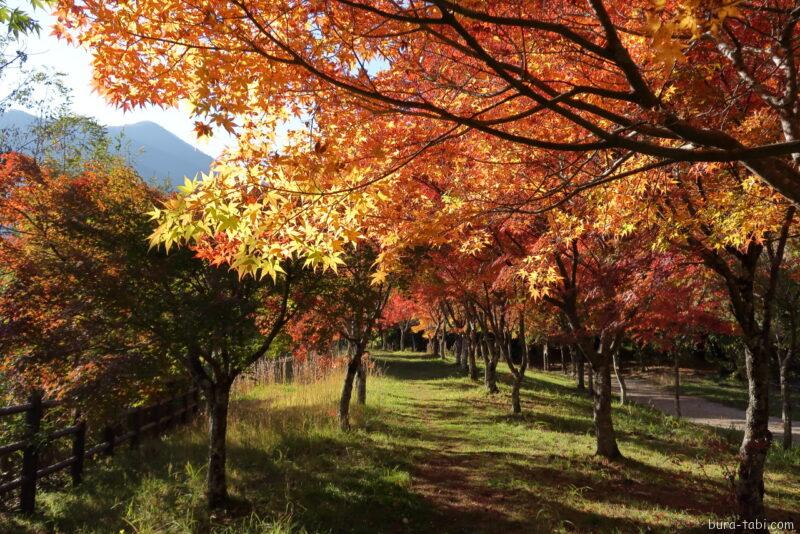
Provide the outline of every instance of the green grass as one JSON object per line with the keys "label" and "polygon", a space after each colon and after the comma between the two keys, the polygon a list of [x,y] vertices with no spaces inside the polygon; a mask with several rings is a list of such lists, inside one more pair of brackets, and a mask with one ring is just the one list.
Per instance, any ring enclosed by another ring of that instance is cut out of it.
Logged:
{"label": "green grass", "polygon": [[[85,483],[77,489],[41,494],[38,515],[32,519],[0,518],[0,531],[113,533],[212,532],[240,533],[301,532],[638,532],[692,529],[704,531],[707,520],[730,516],[731,486],[727,479],[736,464],[737,433],[719,433],[664,416],[641,406],[615,407],[614,416],[624,461],[613,463],[594,457],[590,402],[560,375],[535,373],[524,389],[522,416],[511,416],[506,372],[500,395],[486,396],[481,385],[461,376],[450,363],[408,354],[379,355],[380,372],[368,384],[368,407],[353,414],[355,431],[345,434],[336,430],[335,407],[340,384],[338,376],[311,386],[272,386],[253,389],[235,400],[230,428],[229,483],[234,502],[227,513],[208,518],[203,510],[205,436],[199,426],[145,445],[141,451],[120,454],[103,465],[90,467]],[[786,453],[775,449],[769,459],[766,500],[772,520],[800,520],[800,448]]]}

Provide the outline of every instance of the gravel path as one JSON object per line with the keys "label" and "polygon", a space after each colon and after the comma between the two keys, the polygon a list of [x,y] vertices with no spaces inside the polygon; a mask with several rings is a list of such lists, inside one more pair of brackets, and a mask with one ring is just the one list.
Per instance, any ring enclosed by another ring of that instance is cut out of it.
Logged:
{"label": "gravel path", "polygon": [[[681,408],[682,416],[692,422],[726,429],[730,428],[743,429],[745,421],[745,414],[742,410],[721,404],[698,397],[681,395]],[[642,379],[629,377],[626,380],[629,399],[640,404],[650,406],[669,415],[675,415],[674,396],[672,391]],[[769,427],[774,436],[774,441],[778,442],[782,437],[782,423],[779,418],[771,417]],[[794,420],[792,429],[793,441],[793,446],[800,446],[800,421]]]}

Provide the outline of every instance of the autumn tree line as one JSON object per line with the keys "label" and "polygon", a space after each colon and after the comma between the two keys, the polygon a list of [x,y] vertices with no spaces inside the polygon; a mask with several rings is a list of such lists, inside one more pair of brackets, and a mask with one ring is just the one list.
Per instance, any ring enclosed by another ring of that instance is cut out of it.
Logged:
{"label": "autumn tree line", "polygon": [[[200,385],[210,403],[209,501],[213,507],[224,501],[224,434],[231,381],[293,331],[310,347],[335,333],[350,345],[339,416],[345,429],[352,385],[365,392],[364,352],[393,293],[414,302],[414,319],[436,347],[449,331],[458,337],[460,359],[473,375],[482,360],[487,390],[496,390],[496,367],[502,360],[513,375],[512,409],[522,411],[519,395],[534,344],[558,343],[591,369],[597,454],[613,460],[625,455],[614,432],[610,390],[621,347],[633,343],[669,354],[709,336],[734,336],[742,348],[749,401],[735,484],[737,517],[750,521],[765,517],[763,468],[773,440],[768,427],[770,377],[778,376],[789,399],[789,373],[796,364],[797,204],[800,200],[800,109],[797,66],[800,8],[788,0],[728,1],[410,1],[138,0],[134,2],[54,0],[57,36],[92,51],[95,82],[107,100],[123,108],[187,103],[201,137],[224,129],[237,139],[208,175],[186,183],[175,196],[156,193],[112,166],[66,180],[20,156],[6,155],[3,204],[23,206],[4,210],[4,246],[17,247],[13,279],[29,272],[36,284],[19,284],[17,302],[40,303],[43,313],[11,311],[34,331],[66,345],[84,333],[73,320],[46,318],[60,298],[69,317],[91,317],[81,307],[94,305],[115,317],[113,332],[94,317],[83,322],[108,340],[87,345],[98,353],[165,357]],[[106,225],[89,233],[85,217],[56,217],[74,196],[76,209],[126,209],[149,217],[91,217],[92,225]],[[80,300],[56,286],[82,292],[81,272],[110,282]],[[47,196],[76,184],[87,187],[44,202],[18,195]],[[92,238],[50,247],[48,239],[69,239],[69,227]],[[90,199],[113,193],[139,200],[114,203]],[[104,267],[106,259],[137,258],[131,267]],[[76,262],[43,273],[50,256]],[[155,308],[139,312],[145,294],[157,295]],[[153,250],[141,249],[133,234],[148,237]],[[95,363],[78,375],[102,374]],[[121,242],[110,237],[121,231],[132,232]],[[111,298],[109,286],[128,298]],[[137,288],[121,283],[130,274]],[[136,267],[157,261],[160,269]]]}

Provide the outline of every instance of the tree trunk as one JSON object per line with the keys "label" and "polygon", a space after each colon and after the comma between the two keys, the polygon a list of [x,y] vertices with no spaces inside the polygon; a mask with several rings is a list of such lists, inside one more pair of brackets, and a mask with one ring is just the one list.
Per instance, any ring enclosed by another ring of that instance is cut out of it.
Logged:
{"label": "tree trunk", "polygon": [[206,492],[208,508],[215,509],[223,507],[227,501],[226,466],[226,443],[228,411],[230,394],[230,385],[223,383],[214,385],[206,390],[209,414],[209,438],[207,484]]}
{"label": "tree trunk", "polygon": [[439,357],[439,353],[438,332],[431,335],[429,341],[428,339],[427,352],[434,357]]}
{"label": "tree trunk", "polygon": [[677,418],[681,418],[680,391],[680,379],[679,356],[677,350],[674,355],[674,396],[676,416]]}
{"label": "tree trunk", "polygon": [[587,367],[588,385],[588,395],[594,396],[595,392],[594,383],[594,371],[593,367],[591,363],[587,362]]}
{"label": "tree trunk", "polygon": [[366,363],[362,359],[361,363],[358,368],[355,379],[356,380],[357,398],[357,403],[361,405],[366,405],[366,392],[367,374]]}
{"label": "tree trunk", "polygon": [[562,351],[566,351],[569,360],[570,368],[570,373],[573,378],[577,380],[577,361],[575,352],[571,349],[570,345],[562,345]]}
{"label": "tree trunk", "polygon": [[580,350],[575,350],[574,348],[570,351],[575,355],[577,371],[576,370],[577,382],[577,389],[580,391],[585,391],[586,387],[584,381],[585,365],[585,361],[583,356]]}
{"label": "tree trunk", "polygon": [[561,357],[561,361],[562,373],[566,375],[568,372],[566,361],[565,353],[563,344],[559,348],[560,355]]}
{"label": "tree trunk", "polygon": [[620,404],[625,405],[627,401],[627,389],[622,370],[618,360],[619,356],[616,352],[612,357],[614,372],[619,386],[620,394]]}
{"label": "tree trunk", "polygon": [[522,412],[521,408],[520,391],[522,383],[523,378],[522,376],[516,377],[515,375],[512,388],[512,410],[514,414],[519,414]]}
{"label": "tree trunk", "polygon": [[471,380],[478,380],[478,370],[476,360],[476,354],[478,347],[477,336],[472,336],[472,339],[470,343],[468,353],[467,352],[468,364],[469,376]]}
{"label": "tree trunk", "polygon": [[594,421],[596,436],[596,454],[611,459],[616,459],[621,457],[616,441],[612,418],[611,373],[609,361],[597,366],[594,381]]}
{"label": "tree trunk", "polygon": [[484,341],[481,345],[484,362],[484,382],[486,389],[489,394],[495,394],[499,392],[496,382],[496,367],[497,359],[490,352],[488,342]]}
{"label": "tree trunk", "polygon": [[780,386],[782,405],[783,436],[782,445],[785,450],[791,449],[792,443],[792,429],[791,406],[790,390],[791,386],[789,380],[789,364],[790,358],[787,354],[782,360],[779,368],[780,378]]}
{"label": "tree trunk", "polygon": [[411,333],[412,349],[413,352],[417,352],[418,351],[417,344],[416,334],[412,331]]}
{"label": "tree trunk", "polygon": [[400,350],[401,352],[405,350],[405,340],[406,330],[402,325],[400,328]]}
{"label": "tree trunk", "polygon": [[349,415],[350,402],[352,394],[354,380],[361,364],[361,359],[363,348],[357,345],[356,351],[348,363],[346,370],[345,378],[340,399],[338,416],[341,430],[346,431],[350,430]]}
{"label": "tree trunk", "polygon": [[745,432],[740,450],[736,494],[739,516],[739,520],[751,522],[764,521],[764,508],[763,503],[764,487],[763,476],[765,460],[773,437],[768,428],[769,417],[768,404],[768,388],[769,384],[768,365],[768,350],[764,345],[763,340],[750,338],[747,342],[745,352],[745,361],[748,380],[748,390],[749,400],[746,413]]}
{"label": "tree trunk", "polygon": [[384,351],[388,350],[387,349],[387,341],[386,334],[385,330],[381,330],[381,349]]}
{"label": "tree trunk", "polygon": [[543,370],[545,371],[549,371],[549,355],[548,344],[546,343],[543,345],[542,354]]}

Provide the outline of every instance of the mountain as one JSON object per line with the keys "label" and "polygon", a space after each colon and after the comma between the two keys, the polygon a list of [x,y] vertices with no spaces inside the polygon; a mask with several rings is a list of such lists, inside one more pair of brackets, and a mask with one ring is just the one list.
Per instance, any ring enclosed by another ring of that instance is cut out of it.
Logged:
{"label": "mountain", "polygon": [[173,185],[182,184],[185,176],[192,178],[202,172],[208,173],[213,158],[182,140],[158,124],[151,122],[141,122],[128,125],[107,128],[112,139],[120,135],[127,144],[127,148],[131,154],[131,163],[140,175],[145,178],[152,179],[169,180]]}
{"label": "mountain", "polygon": [[[192,178],[199,173],[208,171],[213,158],[182,140],[161,126],[153,122],[146,121],[128,125],[107,127],[108,136],[113,141],[122,140],[122,148],[120,152],[142,177],[152,182],[161,184],[166,181],[174,186],[182,184],[185,176]],[[17,110],[8,110],[0,116],[0,130],[14,130],[23,134],[38,121],[33,115]]]}

